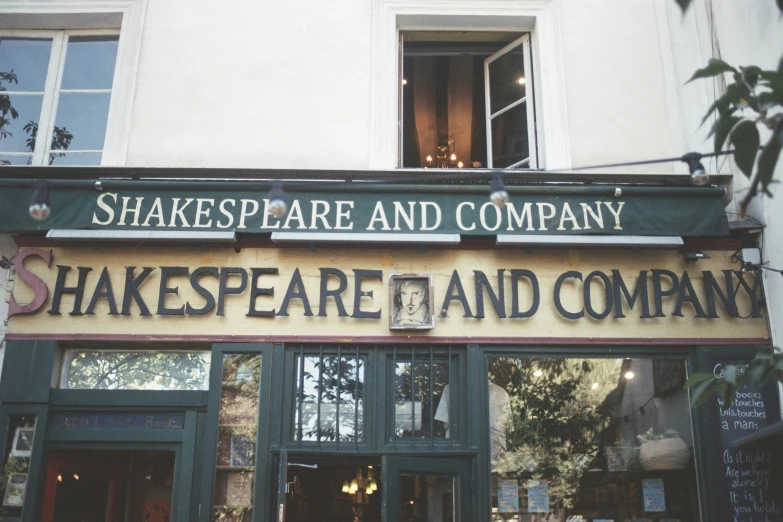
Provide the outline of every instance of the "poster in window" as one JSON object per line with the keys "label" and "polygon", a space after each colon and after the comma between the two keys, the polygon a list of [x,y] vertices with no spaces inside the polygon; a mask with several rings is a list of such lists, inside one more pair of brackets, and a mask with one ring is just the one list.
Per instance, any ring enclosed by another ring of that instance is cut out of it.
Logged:
{"label": "poster in window", "polygon": [[502,479],[498,481],[498,511],[501,513],[515,513],[519,511],[519,505],[518,480],[504,480]]}
{"label": "poster in window", "polygon": [[666,512],[666,506],[663,479],[658,478],[642,479],[643,490],[644,506],[644,512]]}
{"label": "poster in window", "polygon": [[31,427],[17,427],[14,438],[13,444],[11,449],[10,456],[19,457],[30,457],[31,455],[35,428]]}
{"label": "poster in window", "polygon": [[248,437],[241,435],[232,435],[231,440],[231,447],[230,466],[253,466],[255,445],[253,440]]}
{"label": "poster in window", "polygon": [[27,482],[27,474],[10,474],[3,501],[3,506],[14,507],[19,507],[23,506]]}
{"label": "poster in window", "polygon": [[550,512],[549,503],[548,483],[541,481],[530,481],[527,488],[528,498],[528,513],[545,513]]}

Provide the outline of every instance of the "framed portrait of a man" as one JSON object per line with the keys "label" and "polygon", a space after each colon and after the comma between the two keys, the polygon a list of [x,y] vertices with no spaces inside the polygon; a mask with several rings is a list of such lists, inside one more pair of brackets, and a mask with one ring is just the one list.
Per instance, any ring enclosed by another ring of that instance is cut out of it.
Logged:
{"label": "framed portrait of a man", "polygon": [[435,323],[433,281],[432,274],[392,274],[389,281],[390,289],[390,330],[421,330],[434,328]]}

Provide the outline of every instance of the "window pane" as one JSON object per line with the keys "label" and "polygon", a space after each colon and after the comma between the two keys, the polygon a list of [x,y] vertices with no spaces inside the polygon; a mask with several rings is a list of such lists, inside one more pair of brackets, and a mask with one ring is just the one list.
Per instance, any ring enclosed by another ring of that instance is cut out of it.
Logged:
{"label": "window pane", "polygon": [[[512,108],[492,119],[492,138],[493,168],[504,168],[529,158],[529,149],[527,123],[526,102]],[[528,167],[530,164],[523,164],[522,167]]]}
{"label": "window pane", "polygon": [[[37,133],[37,123],[40,116],[43,95],[0,95],[0,152],[33,152],[35,144],[35,137]],[[7,113],[3,108],[4,104],[8,108]]]}
{"label": "window pane", "polygon": [[101,163],[102,153],[51,153],[49,165],[60,166],[99,166]]}
{"label": "window pane", "polygon": [[524,64],[523,45],[521,44],[514,49],[498,58],[489,64],[490,105],[492,114],[525,96],[527,79],[525,75]]}
{"label": "window pane", "polygon": [[218,419],[218,441],[214,497],[213,520],[224,522],[249,522],[252,517],[253,503],[253,486],[254,482],[261,364],[261,354],[225,354],[223,358],[220,404]]}
{"label": "window pane", "polygon": [[[550,513],[559,520],[576,519],[638,520],[650,518],[650,511],[667,519],[698,520],[698,508],[688,392],[681,388],[686,376],[684,360],[525,358],[494,358],[489,362],[489,399],[492,514],[493,520],[519,520]],[[651,509],[647,501],[654,501],[657,508]]]}
{"label": "window pane", "polygon": [[365,365],[363,359],[354,357],[316,356],[297,357],[297,409],[295,413],[295,427],[297,440],[306,441],[339,441],[343,442],[364,440],[364,429],[363,425]]}
{"label": "window pane", "polygon": [[28,480],[30,463],[35,432],[36,415],[11,415],[9,419],[9,429],[7,434],[6,445],[3,455],[3,463],[2,476],[0,476],[0,496],[3,500],[0,510],[0,518],[11,517],[20,517],[25,496],[30,487]]}
{"label": "window pane", "polygon": [[436,522],[453,522],[455,518],[454,485],[455,478],[444,476],[401,475],[400,512],[404,521]]}
{"label": "window pane", "polygon": [[210,361],[210,352],[150,351],[142,352],[86,351],[71,350],[66,353],[64,360],[61,387],[76,389],[170,390],[207,390]]}
{"label": "window pane", "polygon": [[61,89],[111,89],[112,85],[118,44],[118,36],[105,36],[101,37],[69,37]]}
{"label": "window pane", "polygon": [[60,93],[52,141],[52,150],[102,150],[106,128],[110,98],[110,93]]}
{"label": "window pane", "polygon": [[0,42],[0,73],[13,73],[16,77],[16,82],[6,78],[1,82],[7,91],[42,92],[44,89],[51,51],[52,39],[36,39],[2,38]]}
{"label": "window pane", "polygon": [[414,358],[415,362],[397,360],[395,372],[395,435],[399,438],[447,438],[451,435],[449,428],[451,421],[449,374],[448,361],[439,360],[430,364],[428,355],[422,354],[422,362]]}
{"label": "window pane", "polygon": [[22,156],[16,156],[4,155],[0,154],[0,165],[12,165],[16,166],[25,165],[29,165],[32,159],[32,155]]}

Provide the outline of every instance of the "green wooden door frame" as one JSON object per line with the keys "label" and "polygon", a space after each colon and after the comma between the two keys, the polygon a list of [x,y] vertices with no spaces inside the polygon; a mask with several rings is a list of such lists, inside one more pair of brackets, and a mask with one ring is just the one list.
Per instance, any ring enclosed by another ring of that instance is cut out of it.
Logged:
{"label": "green wooden door frame", "polygon": [[401,489],[400,482],[403,475],[454,477],[454,489],[453,493],[455,512],[454,522],[472,522],[474,519],[472,515],[473,504],[472,497],[472,461],[468,459],[462,459],[454,457],[437,457],[401,456],[385,455],[382,460],[382,518],[383,522],[398,522],[401,518]]}
{"label": "green wooden door frame", "polygon": [[200,502],[198,512],[193,519],[208,522],[212,521],[212,512],[216,467],[218,436],[218,417],[220,405],[223,354],[261,354],[261,364],[257,418],[257,435],[255,455],[255,474],[253,492],[253,522],[266,521],[269,501],[267,490],[269,475],[267,468],[270,424],[270,400],[273,360],[273,345],[269,343],[214,343],[212,347],[212,361],[210,371],[210,382],[202,459],[203,472],[200,485],[193,486],[200,489]]}

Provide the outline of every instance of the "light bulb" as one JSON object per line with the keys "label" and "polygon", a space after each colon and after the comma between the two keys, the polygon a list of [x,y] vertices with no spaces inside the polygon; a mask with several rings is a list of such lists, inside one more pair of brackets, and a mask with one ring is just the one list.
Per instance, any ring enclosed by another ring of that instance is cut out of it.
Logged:
{"label": "light bulb", "polygon": [[635,375],[634,372],[630,371],[627,371],[624,375],[624,377],[628,380],[629,380],[633,379]]}
{"label": "light bulb", "polygon": [[78,481],[80,477],[79,476],[78,474],[74,474],[73,477],[74,479]]}
{"label": "light bulb", "polygon": [[62,482],[63,480],[62,474],[58,474],[57,479],[58,482]]}
{"label": "light bulb", "polygon": [[709,183],[710,177],[704,170],[696,169],[691,175],[691,180],[694,185],[699,186],[703,186]]}
{"label": "light bulb", "polygon": [[524,77],[520,77],[519,79],[518,77],[517,83],[520,85],[524,85],[526,80],[525,79]]}
{"label": "light bulb", "polygon": [[373,489],[368,487],[366,490],[366,493],[367,495],[371,495],[373,493]]}
{"label": "light bulb", "polygon": [[457,165],[459,169],[464,167],[464,163],[461,161],[459,161]]}
{"label": "light bulb", "polygon": [[350,487],[348,482],[346,481],[344,481],[342,485],[342,487],[341,491],[344,493],[349,493]]}
{"label": "light bulb", "polygon": [[455,153],[452,153],[450,157],[451,162],[452,161],[456,161],[457,157]]}
{"label": "light bulb", "polygon": [[407,79],[403,78],[401,83],[403,84],[401,85],[407,85],[408,81],[407,83]]}
{"label": "light bulb", "polygon": [[51,211],[48,188],[45,183],[39,181],[36,183],[29,208],[29,213],[32,218],[38,221],[42,221],[49,217]]}
{"label": "light bulb", "polygon": [[500,174],[495,174],[492,178],[490,189],[490,199],[495,206],[499,207],[504,207],[508,203],[509,197]]}
{"label": "light bulb", "polygon": [[540,370],[536,370],[533,372],[533,376],[536,377],[541,377],[543,374],[544,373]]}

